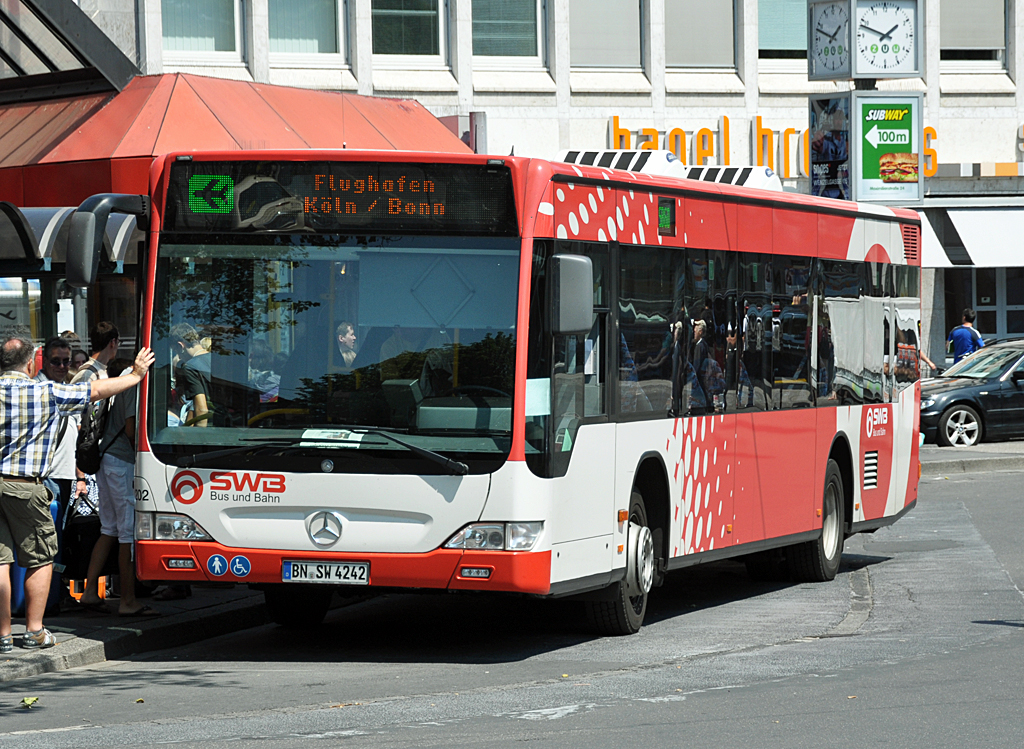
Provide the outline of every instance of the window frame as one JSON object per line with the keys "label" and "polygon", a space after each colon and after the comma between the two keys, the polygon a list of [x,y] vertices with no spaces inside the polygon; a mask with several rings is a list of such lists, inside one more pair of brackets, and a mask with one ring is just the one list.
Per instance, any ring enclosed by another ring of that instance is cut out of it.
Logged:
{"label": "window frame", "polygon": [[965,48],[943,48],[941,42],[941,26],[939,40],[939,74],[1005,74],[1009,71],[1007,50],[1011,47],[1010,29],[1008,21],[1010,15],[1009,0],[1003,0],[1003,47],[988,50],[996,53],[996,58],[988,60],[982,59],[942,59],[942,52],[947,51],[963,51]]}
{"label": "window frame", "polygon": [[441,71],[449,71],[451,67],[449,57],[451,25],[448,0],[437,0],[438,6],[438,53],[434,55],[389,54],[373,52],[373,38],[372,23],[373,9],[371,0],[370,5],[371,16],[370,21],[371,33],[370,44],[373,66],[374,70],[410,70],[436,72]]}
{"label": "window frame", "polygon": [[347,13],[348,15],[348,0],[334,0],[337,23],[337,45],[338,51],[333,53],[291,53],[270,51],[270,25],[268,16],[268,61],[271,68],[349,69],[350,70]]}
{"label": "window frame", "polygon": [[164,35],[162,7],[163,0],[161,0],[161,41],[162,55],[164,64],[179,67],[245,67],[245,20],[242,6],[243,0],[232,0],[235,46],[235,51],[203,51],[171,50],[167,48]]}
{"label": "window frame", "polygon": [[[530,56],[508,56],[472,55],[472,66],[474,70],[487,71],[542,71],[547,69],[546,41],[547,37],[547,12],[548,0],[535,0],[537,19],[535,32],[537,45],[537,54]],[[471,33],[470,47],[474,41]],[[472,12],[472,1],[470,5]]]}

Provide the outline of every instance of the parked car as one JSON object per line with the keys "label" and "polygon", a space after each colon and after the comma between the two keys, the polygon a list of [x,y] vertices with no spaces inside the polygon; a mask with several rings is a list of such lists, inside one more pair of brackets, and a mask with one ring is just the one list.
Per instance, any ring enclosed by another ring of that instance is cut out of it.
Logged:
{"label": "parked car", "polygon": [[943,446],[972,446],[986,439],[1006,438],[1024,435],[1024,340],[1013,340],[987,346],[955,364],[939,376],[922,382],[920,427],[926,442],[935,442]]}

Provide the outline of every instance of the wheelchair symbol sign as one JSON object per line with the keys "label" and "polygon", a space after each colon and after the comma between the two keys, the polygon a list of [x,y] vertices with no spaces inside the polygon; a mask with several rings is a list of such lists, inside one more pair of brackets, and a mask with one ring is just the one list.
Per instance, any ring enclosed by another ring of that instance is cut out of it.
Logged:
{"label": "wheelchair symbol sign", "polygon": [[233,574],[238,577],[245,577],[250,573],[251,569],[250,561],[246,557],[238,555],[232,558],[230,565],[230,569]]}
{"label": "wheelchair symbol sign", "polygon": [[228,569],[228,564],[226,559],[223,555],[215,554],[208,559],[207,568],[211,575],[220,576],[226,573]]}

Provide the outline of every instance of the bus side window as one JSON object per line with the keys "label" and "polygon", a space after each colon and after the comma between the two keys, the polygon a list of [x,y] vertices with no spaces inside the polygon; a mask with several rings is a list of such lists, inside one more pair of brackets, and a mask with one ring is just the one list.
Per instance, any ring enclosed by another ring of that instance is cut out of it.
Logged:
{"label": "bus side window", "polygon": [[770,410],[773,405],[772,398],[773,320],[771,298],[771,269],[770,256],[750,253],[740,256],[739,281],[739,312],[740,316],[738,343],[740,362],[742,366],[741,386],[744,378],[750,384],[738,397],[738,407],[759,410]]}
{"label": "bus side window", "polygon": [[796,257],[776,257],[774,265],[773,296],[773,362],[774,366],[773,391],[776,408],[791,408],[810,407],[815,404],[810,387],[810,364],[809,287],[812,263],[809,259]]}

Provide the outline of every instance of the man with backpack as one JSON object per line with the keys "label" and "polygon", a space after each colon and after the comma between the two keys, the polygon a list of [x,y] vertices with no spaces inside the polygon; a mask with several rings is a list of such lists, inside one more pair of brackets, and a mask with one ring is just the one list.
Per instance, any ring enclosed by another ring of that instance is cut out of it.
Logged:
{"label": "man with backpack", "polygon": [[4,336],[0,346],[0,502],[0,654],[10,652],[14,644],[11,628],[10,595],[10,567],[17,549],[19,562],[25,567],[26,631],[19,642],[24,649],[49,648],[56,644],[55,638],[43,625],[43,615],[50,587],[53,559],[57,550],[56,531],[50,511],[51,495],[42,482],[51,469],[61,415],[80,413],[91,403],[110,397],[138,384],[155,360],[149,348],[140,352],[129,375],[114,381],[104,381],[74,386],[50,381],[33,381],[35,348],[32,339],[20,332]]}
{"label": "man with backpack", "polygon": [[[98,584],[104,564],[115,543],[119,545],[118,565],[121,593],[118,611],[119,616],[152,616],[158,613],[149,606],[138,604],[135,595],[135,574],[132,553],[134,534],[134,456],[137,390],[132,388],[106,404],[91,410],[83,417],[77,452],[78,468],[87,473],[95,472],[99,490],[100,536],[91,553],[85,588],[80,602],[83,607],[104,611],[103,602],[98,593]],[[107,367],[116,356],[120,342],[118,329],[112,323],[104,321],[96,324],[90,333],[91,358],[75,376],[72,383],[87,382],[108,379]]]}
{"label": "man with backpack", "polygon": [[962,324],[952,329],[946,341],[952,346],[955,364],[967,356],[983,347],[984,342],[980,334],[973,326],[976,316],[973,309],[965,308],[962,314]]}

